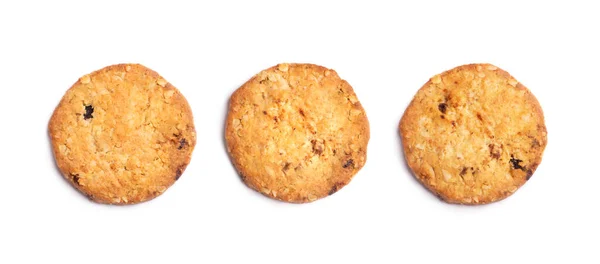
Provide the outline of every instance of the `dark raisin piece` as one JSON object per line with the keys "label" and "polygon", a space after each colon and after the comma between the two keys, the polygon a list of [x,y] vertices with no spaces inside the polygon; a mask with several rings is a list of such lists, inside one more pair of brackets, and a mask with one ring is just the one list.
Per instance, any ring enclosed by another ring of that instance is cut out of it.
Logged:
{"label": "dark raisin piece", "polygon": [[92,105],[89,105],[85,106],[85,114],[83,115],[84,119],[85,120],[89,120],[87,119],[93,118],[92,112],[93,113],[94,111],[94,107]]}
{"label": "dark raisin piece", "polygon": [[460,176],[464,176],[467,172],[468,168],[467,167],[463,167],[460,173],[459,174]]}
{"label": "dark raisin piece", "polygon": [[514,158],[514,157],[512,154],[511,157],[510,162],[513,168],[514,169],[518,169],[524,171],[526,170],[525,167],[519,164],[523,161],[522,160]]}
{"label": "dark raisin piece", "polygon": [[184,149],[183,148],[187,145],[188,145],[188,143],[186,139],[184,138],[182,138],[179,142],[178,150]]}
{"label": "dark raisin piece", "polygon": [[349,159],[343,166],[343,168],[347,168],[351,166],[354,167],[354,163],[353,159]]}
{"label": "dark raisin piece", "polygon": [[303,109],[299,109],[299,112],[301,116],[305,117],[305,113],[304,113]]}
{"label": "dark raisin piece", "polygon": [[79,179],[80,180],[79,174],[70,173],[70,175],[74,183],[77,183],[75,184],[80,185]]}
{"label": "dark raisin piece", "polygon": [[444,115],[440,115],[441,120],[442,119],[445,119],[445,116]]}
{"label": "dark raisin piece", "polygon": [[318,146],[318,147],[313,149],[313,152],[317,155],[318,155],[322,154],[323,150],[322,147]]}
{"label": "dark raisin piece", "polygon": [[534,172],[530,169],[528,169],[527,172],[526,176],[526,180],[528,180],[532,177],[533,173]]}
{"label": "dark raisin piece", "polygon": [[477,117],[479,121],[480,120],[482,123],[483,121],[483,119],[480,113],[477,113]]}
{"label": "dark raisin piece", "polygon": [[263,84],[271,80],[268,79],[270,78],[266,78],[266,79],[261,80],[260,79],[259,84]]}
{"label": "dark raisin piece", "polygon": [[183,172],[182,168],[178,168],[176,171],[175,180],[178,180],[181,176]]}
{"label": "dark raisin piece", "polygon": [[328,195],[331,195],[337,192],[342,186],[343,185],[339,183],[335,183],[337,184],[334,184],[328,193]]}
{"label": "dark raisin piece", "polygon": [[447,109],[447,104],[445,103],[440,103],[438,106],[439,111],[445,114]]}
{"label": "dark raisin piece", "polygon": [[267,112],[265,111],[261,112],[265,115],[267,115]]}
{"label": "dark raisin piece", "polygon": [[456,127],[456,122],[455,121],[451,121],[452,126],[455,127]]}
{"label": "dark raisin piece", "polygon": [[289,170],[290,166],[290,163],[288,162],[286,162],[283,167],[282,170],[283,172],[287,172],[285,171]]}

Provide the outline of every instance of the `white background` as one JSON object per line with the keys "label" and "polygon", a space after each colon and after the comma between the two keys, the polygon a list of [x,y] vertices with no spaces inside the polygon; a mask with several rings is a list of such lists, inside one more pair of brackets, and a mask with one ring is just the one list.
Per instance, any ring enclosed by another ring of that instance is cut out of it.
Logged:
{"label": "white background", "polygon": [[[161,3],[114,1],[15,1],[0,2],[0,156],[0,263],[183,263],[518,263],[599,263],[599,144],[600,10],[593,1],[532,2],[522,1],[412,1],[408,4],[395,1],[332,2],[326,1],[199,1],[195,4],[165,1]],[[549,139],[543,162],[530,181],[510,198],[491,205],[471,207],[444,204],[416,182],[404,163],[396,125],[413,95],[431,76],[459,65],[487,61],[511,73],[537,96],[545,112]],[[227,102],[231,93],[256,72],[281,62],[311,62],[334,69],[353,86],[368,115],[372,129],[367,164],[347,186],[333,196],[301,206],[273,201],[245,187],[232,167],[224,147],[223,128]],[[141,63],[155,70],[183,92],[193,109],[199,139],[190,165],[180,180],[159,198],[136,206],[109,206],[92,203],[63,180],[54,164],[47,133],[47,121],[66,90],[82,75],[112,64],[128,62]]]}

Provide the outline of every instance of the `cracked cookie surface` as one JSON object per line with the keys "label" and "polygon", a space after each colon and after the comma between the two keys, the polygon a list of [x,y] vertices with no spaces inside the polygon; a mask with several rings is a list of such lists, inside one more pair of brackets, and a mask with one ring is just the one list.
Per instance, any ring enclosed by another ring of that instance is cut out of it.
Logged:
{"label": "cracked cookie surface", "polygon": [[178,90],[155,72],[139,64],[119,64],[109,66],[81,77],[65,94],[51,117],[49,124],[49,132],[57,166],[65,178],[80,191],[96,202],[112,204],[134,204],[152,199],[160,195],[180,177],[189,163],[196,141],[196,134],[191,110],[186,100]]}
{"label": "cracked cookie surface", "polygon": [[547,134],[542,109],[534,95],[525,87],[506,72],[491,64],[471,64],[457,67],[431,78],[417,93],[406,110],[399,124],[399,129],[406,160],[417,179],[431,191],[449,203],[470,204],[485,204],[503,199],[511,195],[531,177],[540,163],[547,141]]}
{"label": "cracked cookie surface", "polygon": [[349,183],[352,178],[365,164],[367,147],[369,139],[369,125],[366,115],[351,86],[334,71],[323,67],[311,64],[279,64],[256,75],[234,92],[230,99],[225,134],[227,149],[234,165],[245,183],[250,187],[270,197],[284,201],[298,203],[310,202],[333,194]]}

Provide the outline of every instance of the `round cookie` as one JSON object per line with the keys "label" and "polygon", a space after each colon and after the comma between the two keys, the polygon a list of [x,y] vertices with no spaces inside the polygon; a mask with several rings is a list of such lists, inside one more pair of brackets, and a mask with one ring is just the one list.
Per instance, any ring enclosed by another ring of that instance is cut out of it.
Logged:
{"label": "round cookie", "polygon": [[470,204],[485,204],[503,199],[511,195],[531,177],[540,163],[547,141],[547,134],[542,109],[534,95],[525,87],[506,72],[490,64],[472,64],[458,67],[431,78],[417,93],[405,112],[399,124],[399,128],[406,160],[418,180],[431,191],[449,203]]}
{"label": "round cookie", "polygon": [[349,183],[352,178],[365,164],[367,147],[369,139],[369,125],[366,114],[350,85],[339,77],[335,71],[313,64],[280,64],[257,74],[233,93],[230,100],[225,132],[227,148],[233,163],[245,183],[250,187],[270,197],[283,201],[297,203],[311,202],[333,194]]}
{"label": "round cookie", "polygon": [[68,90],[55,110],[49,122],[49,132],[57,165],[64,176],[75,187],[95,202],[111,204],[133,204],[149,200],[160,195],[180,177],[189,163],[196,141],[196,136],[191,109],[183,95],[174,87],[155,72],[139,64],[119,64],[104,68],[82,77]]}

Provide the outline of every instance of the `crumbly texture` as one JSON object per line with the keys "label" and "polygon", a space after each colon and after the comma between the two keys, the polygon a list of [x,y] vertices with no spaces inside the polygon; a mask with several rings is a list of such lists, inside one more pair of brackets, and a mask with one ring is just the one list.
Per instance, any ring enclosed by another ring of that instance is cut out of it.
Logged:
{"label": "crumbly texture", "polygon": [[403,115],[399,127],[406,160],[418,180],[431,191],[449,203],[472,204],[485,204],[503,199],[511,195],[531,177],[542,160],[542,155],[547,143],[547,134],[542,110],[537,100],[529,90],[506,72],[491,64],[472,64],[458,67],[431,78],[417,93]]}
{"label": "crumbly texture", "polygon": [[107,67],[82,77],[68,90],[55,110],[49,123],[49,132],[57,165],[64,176],[75,187],[96,202],[112,204],[133,204],[149,200],[161,194],[180,177],[189,163],[196,141],[196,136],[191,109],[182,94],[174,87],[155,72],[139,64],[120,64]]}
{"label": "crumbly texture", "polygon": [[334,71],[320,66],[309,64],[280,64],[259,73],[242,86],[231,96],[228,115],[226,122],[226,139],[228,151],[244,182],[250,187],[270,197],[284,201],[298,203],[310,202],[335,193],[348,183],[366,162],[367,145],[369,140],[369,124],[366,115],[351,86]]}

